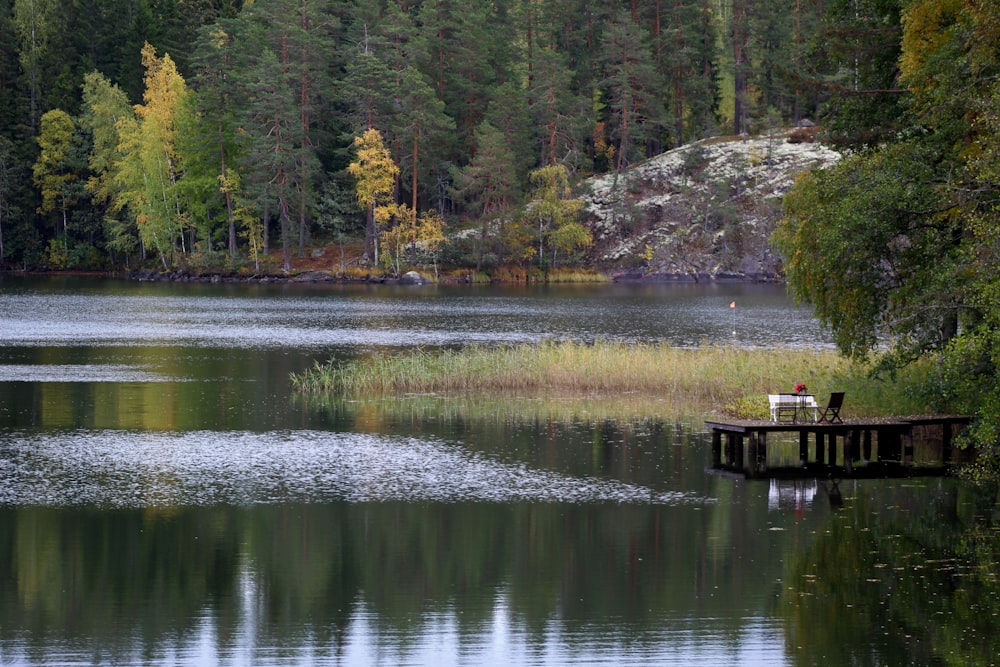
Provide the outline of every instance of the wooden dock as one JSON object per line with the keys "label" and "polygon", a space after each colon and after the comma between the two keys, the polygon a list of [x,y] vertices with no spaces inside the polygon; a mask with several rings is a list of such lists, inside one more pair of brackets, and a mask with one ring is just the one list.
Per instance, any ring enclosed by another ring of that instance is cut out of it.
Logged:
{"label": "wooden dock", "polygon": [[[884,477],[945,474],[955,462],[954,434],[968,423],[969,417],[957,415],[927,415],[920,416],[864,419],[846,419],[841,423],[789,422],[731,420],[705,421],[706,426],[712,430],[712,470],[741,474],[749,478],[796,477]],[[778,463],[768,461],[768,436],[774,434],[789,434],[793,449],[797,436],[798,452],[797,461]],[[917,448],[924,456],[918,460],[914,457]]]}

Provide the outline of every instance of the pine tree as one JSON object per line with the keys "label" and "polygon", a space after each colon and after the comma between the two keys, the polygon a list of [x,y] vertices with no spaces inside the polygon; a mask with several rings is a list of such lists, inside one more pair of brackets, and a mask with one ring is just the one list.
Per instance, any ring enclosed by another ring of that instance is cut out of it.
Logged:
{"label": "pine tree", "polygon": [[274,0],[267,4],[256,7],[257,15],[266,22],[268,40],[294,93],[292,100],[298,123],[294,153],[296,175],[292,181],[297,191],[294,204],[294,214],[297,221],[299,256],[304,255],[313,200],[314,182],[317,178],[320,164],[317,153],[316,129],[318,113],[323,97],[331,88],[327,80],[328,59],[336,52],[334,37],[340,27],[340,22],[333,14],[330,0]]}
{"label": "pine tree", "polygon": [[568,67],[563,56],[553,49],[546,48],[535,51],[534,68],[528,93],[529,107],[539,132],[540,153],[538,162],[543,165],[569,164],[574,165],[582,164],[585,154],[586,130],[589,120],[585,111],[588,105],[586,100],[575,92],[572,86],[573,73]]}
{"label": "pine tree", "polygon": [[602,84],[608,92],[608,98],[613,128],[612,137],[617,145],[615,166],[617,171],[621,171],[629,165],[632,157],[638,154],[638,147],[644,147],[645,141],[655,137],[663,116],[658,100],[661,87],[648,46],[645,31],[634,23],[627,12],[622,12],[604,34],[602,53],[605,69],[605,77]]}
{"label": "pine tree", "polygon": [[477,128],[475,136],[475,154],[469,164],[457,173],[455,190],[456,195],[463,200],[480,221],[480,230],[476,270],[482,269],[484,248],[490,246],[495,248],[498,261],[503,261],[503,250],[500,241],[503,237],[509,211],[516,200],[519,189],[514,150],[509,146],[503,133],[487,121],[483,121]]}
{"label": "pine tree", "polygon": [[247,93],[257,102],[247,106],[243,125],[247,131],[247,142],[240,171],[245,175],[244,184],[249,189],[266,226],[270,205],[275,204],[279,224],[284,271],[291,271],[291,247],[294,230],[294,205],[304,186],[299,186],[297,179],[300,175],[298,158],[300,119],[295,102],[294,80],[273,51],[265,47],[257,56],[248,74]]}
{"label": "pine tree", "polygon": [[[240,20],[221,20],[200,30],[198,44],[192,56],[196,73],[191,82],[198,92],[193,97],[194,110],[202,120],[195,128],[203,128],[207,135],[201,138],[200,144],[206,175],[215,181],[215,192],[222,196],[225,213],[227,248],[231,259],[237,255],[237,200],[243,196],[233,185],[241,180],[235,166],[240,160],[240,146],[237,137],[239,122],[244,114],[248,101],[241,76],[251,65],[246,55],[248,45],[244,41],[251,33]],[[192,164],[185,177],[192,176]],[[197,137],[193,134],[190,139],[193,145]]]}
{"label": "pine tree", "polygon": [[51,58],[52,45],[61,31],[59,23],[60,15],[60,4],[55,0],[14,0],[13,9],[13,21],[20,47],[19,51],[20,61],[27,80],[27,86],[29,93],[29,127],[31,134],[35,134],[38,125],[40,110],[46,104],[42,101],[44,72]]}

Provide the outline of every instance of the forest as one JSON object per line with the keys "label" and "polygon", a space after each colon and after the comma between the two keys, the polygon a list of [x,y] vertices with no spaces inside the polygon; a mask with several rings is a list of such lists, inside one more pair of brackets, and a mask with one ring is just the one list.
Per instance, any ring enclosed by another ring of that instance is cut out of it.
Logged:
{"label": "forest", "polygon": [[806,119],[821,124],[825,141],[844,148],[868,146],[899,131],[905,91],[898,86],[902,0],[236,0],[0,0],[0,269],[35,270],[160,268],[190,271],[287,272],[315,239],[351,240],[361,246],[368,267],[388,273],[439,263],[483,269],[559,256],[581,264],[592,239],[572,198],[581,180],[591,175],[617,172],[660,152],[704,137],[741,136]]}

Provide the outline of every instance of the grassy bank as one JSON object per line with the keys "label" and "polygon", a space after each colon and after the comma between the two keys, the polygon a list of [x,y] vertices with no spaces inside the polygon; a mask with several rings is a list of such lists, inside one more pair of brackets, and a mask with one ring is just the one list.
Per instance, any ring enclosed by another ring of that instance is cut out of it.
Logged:
{"label": "grassy bank", "polygon": [[860,416],[919,413],[924,410],[910,398],[908,387],[920,382],[919,368],[890,383],[871,380],[864,366],[850,362],[829,350],[771,349],[744,349],[716,346],[685,349],[664,345],[599,342],[592,345],[569,342],[546,342],[541,344],[506,347],[475,347],[444,351],[414,351],[409,353],[370,357],[345,363],[320,364],[305,373],[291,377],[295,387],[302,392],[325,392],[351,396],[385,396],[411,394],[530,396],[553,398],[602,396],[611,401],[668,400],[666,408],[684,412],[722,412],[748,418],[767,417],[766,393],[791,392],[796,383],[805,383],[822,404],[831,391],[847,391],[845,414]]}

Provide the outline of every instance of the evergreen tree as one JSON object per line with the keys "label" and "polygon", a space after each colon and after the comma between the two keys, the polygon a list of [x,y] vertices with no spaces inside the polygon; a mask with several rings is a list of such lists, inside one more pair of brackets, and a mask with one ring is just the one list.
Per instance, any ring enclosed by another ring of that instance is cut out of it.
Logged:
{"label": "evergreen tree", "polygon": [[18,211],[14,204],[13,195],[17,162],[13,142],[0,134],[0,269],[3,269],[6,262],[7,254],[4,244],[4,232],[10,221],[16,217]]}
{"label": "evergreen tree", "polygon": [[646,141],[655,138],[663,117],[662,108],[658,102],[662,87],[649,50],[645,31],[633,22],[630,13],[621,12],[604,33],[602,45],[602,58],[605,69],[605,77],[602,83],[607,92],[613,130],[611,134],[616,146],[616,170],[621,171],[627,167],[633,158],[645,154],[642,150]]}
{"label": "evergreen tree", "polygon": [[465,202],[471,211],[480,221],[480,231],[477,252],[477,271],[482,268],[484,248],[488,246],[495,248],[497,261],[503,262],[503,250],[500,242],[504,237],[504,229],[510,209],[518,197],[519,187],[515,155],[502,132],[488,122],[484,120],[477,129],[475,139],[475,154],[469,164],[457,173],[455,189],[457,196]]}
{"label": "evergreen tree", "polygon": [[417,63],[436,95],[444,104],[445,113],[454,120],[457,134],[454,149],[464,158],[472,148],[474,129],[480,121],[497,84],[510,68],[511,45],[514,41],[511,22],[498,4],[483,2],[462,2],[458,0],[438,0],[422,4],[418,20],[424,41],[428,46],[425,61]]}
{"label": "evergreen tree", "polygon": [[220,20],[201,29],[197,45],[192,56],[196,73],[191,82],[197,93],[192,97],[193,109],[198,119],[189,135],[189,149],[204,157],[200,160],[187,160],[185,180],[192,181],[207,179],[214,182],[214,191],[211,182],[205,185],[206,197],[221,197],[225,216],[226,244],[230,258],[235,258],[237,253],[237,212],[242,194],[234,185],[241,180],[235,166],[240,160],[239,123],[249,102],[241,76],[250,67],[245,40],[249,32],[240,20]]}
{"label": "evergreen tree", "polygon": [[266,5],[255,6],[256,13],[266,24],[266,34],[273,53],[278,57],[284,76],[293,87],[294,95],[291,101],[297,118],[296,139],[294,154],[296,175],[292,181],[297,192],[294,203],[294,214],[297,221],[299,255],[303,257],[313,201],[314,184],[318,177],[320,164],[317,152],[316,130],[319,106],[330,87],[327,77],[328,60],[334,52],[335,34],[340,30],[340,21],[333,15],[331,0],[274,0]]}
{"label": "evergreen tree", "polygon": [[26,87],[29,95],[29,132],[35,134],[42,109],[46,107],[46,103],[42,98],[44,91],[43,86],[51,82],[54,77],[46,76],[52,62],[53,43],[61,32],[60,22],[59,3],[55,0],[14,0],[13,11],[13,22],[19,45],[19,57],[27,83]]}
{"label": "evergreen tree", "polygon": [[717,79],[716,50],[719,39],[716,26],[717,18],[711,4],[703,0],[671,0],[656,3],[652,20],[652,53],[657,69],[665,80],[665,89],[669,92],[668,119],[673,145],[677,147],[690,140],[701,138],[714,127],[719,96]]}
{"label": "evergreen tree", "polygon": [[903,120],[907,98],[898,81],[901,37],[901,0],[827,0],[816,43],[822,46],[822,74],[816,83],[830,93],[824,114],[829,124],[829,139],[850,147],[874,146],[896,135],[905,124]]}
{"label": "evergreen tree", "polygon": [[256,57],[248,79],[247,94],[257,102],[247,106],[243,125],[247,130],[247,142],[240,171],[246,176],[244,183],[248,188],[266,226],[268,221],[270,206],[274,204],[279,224],[284,271],[291,271],[291,248],[294,231],[294,206],[305,186],[300,186],[297,181],[299,176],[300,118],[295,101],[294,79],[273,51],[265,47]]}
{"label": "evergreen tree", "polygon": [[588,107],[587,101],[572,88],[573,72],[567,67],[564,57],[558,52],[549,48],[536,50],[533,62],[534,67],[528,94],[528,103],[539,134],[539,164],[550,166],[560,164],[581,165],[584,159],[587,130],[590,120],[585,111]]}

